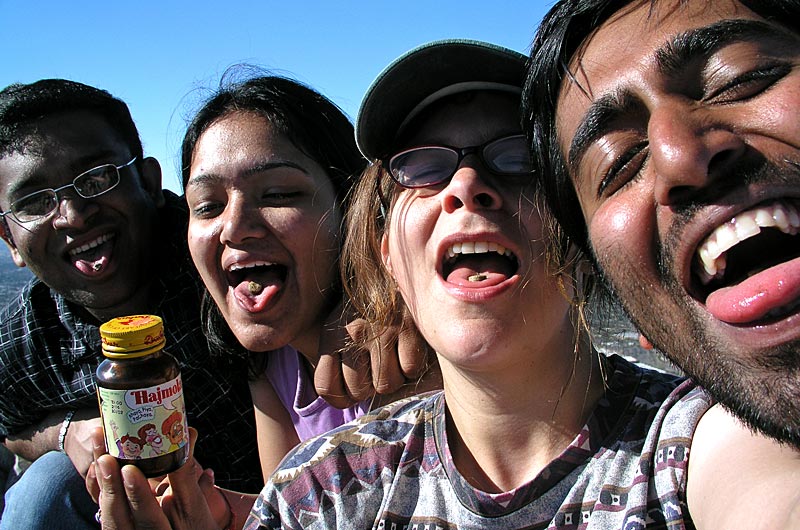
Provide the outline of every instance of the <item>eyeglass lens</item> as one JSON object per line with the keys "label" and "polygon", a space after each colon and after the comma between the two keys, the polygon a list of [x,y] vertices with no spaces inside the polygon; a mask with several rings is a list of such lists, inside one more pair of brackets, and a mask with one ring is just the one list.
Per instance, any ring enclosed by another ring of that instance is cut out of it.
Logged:
{"label": "eyeglass lens", "polygon": [[120,178],[118,168],[112,164],[107,164],[90,170],[76,177],[71,184],[61,187],[56,190],[48,189],[33,193],[12,203],[11,210],[20,222],[32,221],[48,215],[57,208],[59,202],[58,192],[70,188],[74,188],[78,195],[86,199],[96,197],[114,188],[119,182]]}
{"label": "eyeglass lens", "polygon": [[424,187],[439,184],[452,177],[464,156],[477,149],[482,160],[489,170],[497,174],[510,175],[518,175],[529,174],[532,170],[532,164],[524,136],[517,135],[494,140],[481,146],[457,150],[453,148],[440,146],[429,146],[410,149],[393,156],[389,163],[389,170],[399,184],[408,187]]}

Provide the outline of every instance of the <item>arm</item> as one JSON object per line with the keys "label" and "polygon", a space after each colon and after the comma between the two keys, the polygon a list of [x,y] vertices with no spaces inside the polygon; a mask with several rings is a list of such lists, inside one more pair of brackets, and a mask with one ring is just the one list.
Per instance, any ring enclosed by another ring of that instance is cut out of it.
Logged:
{"label": "arm", "polygon": [[286,454],[300,441],[288,412],[264,374],[256,380],[250,382],[250,390],[254,408],[260,461],[265,482],[275,469]]}
{"label": "arm", "polygon": [[[40,422],[17,434],[7,436],[6,445],[11,451],[25,459],[33,461],[49,451],[58,450],[58,441],[67,410],[62,409],[50,413]],[[84,476],[92,459],[92,446],[90,438],[91,431],[100,425],[98,410],[91,408],[77,410],[69,422],[64,443],[65,451],[72,461],[78,471]]]}
{"label": "arm", "polygon": [[797,450],[751,431],[719,405],[715,405],[700,419],[692,442],[687,481],[687,501],[691,515],[698,529],[731,528],[800,528],[800,454]]}

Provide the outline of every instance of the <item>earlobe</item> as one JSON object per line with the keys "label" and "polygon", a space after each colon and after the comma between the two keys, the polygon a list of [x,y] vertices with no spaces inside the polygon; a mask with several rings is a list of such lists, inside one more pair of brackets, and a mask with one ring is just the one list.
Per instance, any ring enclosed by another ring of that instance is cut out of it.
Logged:
{"label": "earlobe", "polygon": [[165,204],[165,200],[162,187],[162,174],[160,165],[156,159],[152,157],[147,157],[142,160],[141,169],[141,177],[142,185],[145,190],[151,197],[157,207],[161,207]]}

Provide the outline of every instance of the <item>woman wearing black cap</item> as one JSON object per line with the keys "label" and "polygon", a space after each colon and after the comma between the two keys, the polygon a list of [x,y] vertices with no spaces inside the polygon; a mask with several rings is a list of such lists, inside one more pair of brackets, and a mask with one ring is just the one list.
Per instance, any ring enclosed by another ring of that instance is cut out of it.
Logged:
{"label": "woman wearing black cap", "polygon": [[581,317],[586,284],[577,271],[578,260],[567,260],[569,245],[551,229],[551,217],[536,197],[526,139],[520,132],[518,100],[526,63],[523,55],[489,44],[466,41],[433,42],[403,56],[380,75],[363,101],[356,127],[361,152],[374,161],[357,186],[349,215],[349,234],[342,259],[346,288],[356,311],[376,329],[397,326],[405,309],[438,356],[445,391],[401,400],[296,448],[282,463],[255,504],[245,528],[574,528],[584,525],[628,529],[632,521],[668,520],[671,528],[684,528],[687,454],[695,424],[710,404],[702,392],[680,378],[638,368],[618,357],[606,358],[593,349]]}

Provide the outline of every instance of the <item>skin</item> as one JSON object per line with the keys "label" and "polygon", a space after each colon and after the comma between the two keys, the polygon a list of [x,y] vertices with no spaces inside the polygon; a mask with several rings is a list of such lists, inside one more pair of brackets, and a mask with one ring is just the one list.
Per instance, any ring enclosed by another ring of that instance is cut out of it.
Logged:
{"label": "skin", "polygon": [[[778,265],[758,261],[772,249],[765,239],[753,238],[737,255],[735,247],[729,254],[729,266],[744,262],[757,274],[723,288],[703,287],[692,271],[697,247],[715,229],[740,213],[779,201],[800,204],[800,127],[795,111],[800,103],[800,44],[798,36],[765,21],[737,2],[690,2],[682,8],[671,2],[658,2],[654,10],[636,3],[615,14],[594,33],[570,65],[576,81],[564,81],[556,115],[560,143],[585,217],[594,256],[610,285],[644,335],[752,427],[800,447],[799,378],[800,315],[796,303],[800,296],[800,257],[784,255]],[[738,20],[753,31],[720,40],[718,46],[700,45],[700,52],[676,55],[671,69],[659,68],[657,54],[667,43],[700,28],[707,35],[720,20]],[[599,100],[613,103],[604,125],[591,132],[585,125],[591,109]],[[773,246],[796,246],[796,236]]]}
{"label": "skin", "polygon": [[[101,322],[118,315],[142,312],[148,302],[150,274],[146,265],[152,260],[151,252],[157,207],[163,203],[160,166],[153,158],[146,158],[120,172],[121,180],[117,187],[104,195],[93,199],[82,199],[71,190],[64,190],[58,211],[42,221],[20,225],[8,218],[0,233],[16,265],[28,268],[47,285],[73,302],[75,311],[85,311],[88,319]],[[0,158],[0,209],[6,212],[13,200],[38,190],[63,186],[84,171],[106,163],[123,164],[132,158],[131,151],[114,129],[101,117],[84,110],[51,115],[38,121],[34,141],[22,152],[13,152]],[[8,448],[32,461],[56,446],[64,411],[59,411],[49,415],[40,423],[6,441]],[[79,411],[73,418],[65,442],[65,449],[80,473],[85,473],[91,460],[90,431],[99,424],[96,408]],[[87,274],[76,267],[67,252],[95,239],[101,235],[114,235],[113,241],[104,245],[108,259],[100,271]]]}
{"label": "skin", "polygon": [[[248,112],[231,112],[209,126],[195,144],[185,195],[190,211],[188,238],[191,256],[207,288],[239,342],[252,352],[267,352],[290,343],[307,359],[311,371],[319,358],[319,344],[323,324],[339,298],[333,288],[336,280],[341,217],[334,188],[327,173],[260,115]],[[123,517],[103,517],[108,528],[134,528],[147,516],[163,522],[167,513],[175,528],[225,527],[232,511],[241,523],[256,497],[213,488],[213,480],[203,473],[200,483],[189,465],[169,476],[170,490],[156,499],[144,488],[128,500],[135,508],[141,501],[142,510],[129,511],[120,496],[106,492],[121,480],[144,487],[148,484],[136,468],[119,469],[115,462],[98,460],[101,473],[90,470],[86,486],[96,499],[101,490],[100,504],[106,514],[123,513]],[[265,480],[288,451],[299,442],[292,420],[268,380],[264,376],[250,383],[259,443],[259,453]],[[268,263],[278,265],[285,272],[280,274],[254,269],[231,273],[232,268]],[[251,281],[261,285],[255,294],[248,289]]]}
{"label": "skin", "polygon": [[[195,148],[186,194],[190,210],[189,244],[192,257],[205,284],[237,338],[245,347],[253,351],[265,351],[291,343],[316,362],[321,323],[331,309],[339,243],[340,212],[335,207],[335,193],[329,178],[323,169],[273,128],[265,118],[251,113],[234,113],[223,118],[208,128],[199,139]],[[246,265],[255,262],[279,263],[287,269],[286,279],[264,309],[253,310],[241,302],[226,271],[235,264]]]}
{"label": "skin", "polygon": [[[121,180],[116,188],[97,198],[83,199],[71,190],[62,193],[60,206],[56,213],[40,221],[21,225],[8,218],[8,232],[2,235],[16,265],[27,267],[46,284],[101,321],[140,306],[148,295],[149,277],[147,264],[152,259],[151,250],[157,207],[163,203],[160,169],[154,159],[146,159],[141,173],[134,166],[121,170]],[[13,200],[45,188],[56,188],[71,182],[79,173],[106,163],[123,164],[132,158],[131,152],[111,126],[101,117],[84,111],[57,114],[43,119],[37,125],[35,144],[23,152],[15,152],[0,158],[0,208],[6,212]],[[115,238],[107,244],[108,263],[98,272],[87,273],[76,267],[68,252],[103,235],[111,235]]]}
{"label": "skin", "polygon": [[[530,191],[507,177],[492,176],[476,155],[468,155],[450,181],[434,188],[401,191],[392,207],[388,232],[382,240],[383,262],[393,276],[420,331],[438,355],[448,404],[448,438],[458,469],[483,491],[507,491],[530,480],[569,443],[602,392],[600,377],[590,378],[594,356],[581,356],[572,375],[576,336],[566,297],[545,270],[543,254],[547,243],[536,204],[526,195]],[[423,120],[413,124],[416,131],[401,148],[424,145],[472,146],[518,132],[516,98],[506,95],[482,92],[467,102],[438,103]],[[444,254],[450,245],[463,241],[498,242],[515,254],[520,266],[512,273],[492,274],[490,279],[475,285],[443,273]],[[509,442],[497,445],[498,438]]]}

